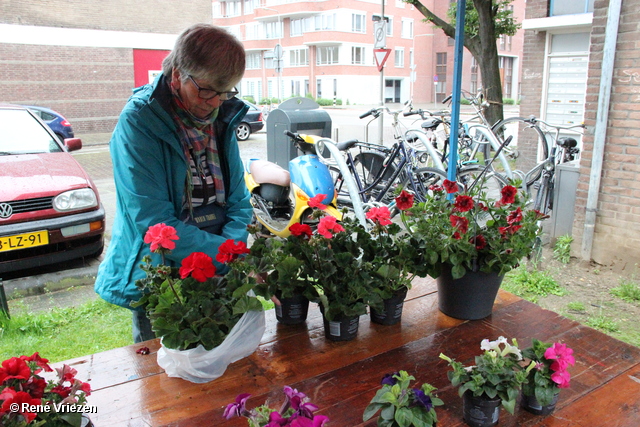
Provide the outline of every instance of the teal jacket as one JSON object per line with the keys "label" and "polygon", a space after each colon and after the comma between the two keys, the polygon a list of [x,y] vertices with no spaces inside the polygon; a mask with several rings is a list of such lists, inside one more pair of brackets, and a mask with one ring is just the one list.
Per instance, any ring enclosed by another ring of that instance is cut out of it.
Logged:
{"label": "teal jacket", "polygon": [[150,253],[149,246],[142,241],[150,226],[163,222],[175,228],[179,239],[174,250],[166,257],[166,264],[180,266],[182,260],[193,252],[203,252],[212,257],[219,273],[225,273],[226,267],[214,261],[218,247],[227,239],[246,242],[248,235],[246,228],[252,218],[252,213],[235,131],[248,108],[242,100],[234,99],[222,103],[215,124],[227,198],[226,212],[227,220],[221,235],[210,234],[178,220],[183,205],[186,175],[188,168],[181,142],[171,115],[166,111],[171,95],[162,75],[151,84],[136,88],[122,111],[110,141],[110,152],[113,164],[116,193],[116,212],[112,228],[110,243],[103,261],[99,267],[94,290],[108,302],[129,308],[131,302],[139,299],[141,295],[135,285],[136,280],[146,276],[140,268],[143,256],[152,254],[154,266],[162,262],[159,255]]}

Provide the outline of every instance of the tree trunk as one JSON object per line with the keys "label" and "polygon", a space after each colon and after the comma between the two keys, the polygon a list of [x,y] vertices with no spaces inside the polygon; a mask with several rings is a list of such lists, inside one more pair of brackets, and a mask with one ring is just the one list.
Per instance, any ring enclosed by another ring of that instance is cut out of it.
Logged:
{"label": "tree trunk", "polygon": [[494,124],[498,121],[503,119],[503,103],[502,85],[499,66],[499,61],[497,45],[497,41],[495,35],[495,12],[492,0],[473,0],[476,9],[478,13],[479,30],[478,34],[480,51],[478,52],[471,51],[479,65],[482,81],[482,86],[489,106],[485,113],[486,118],[490,125]]}

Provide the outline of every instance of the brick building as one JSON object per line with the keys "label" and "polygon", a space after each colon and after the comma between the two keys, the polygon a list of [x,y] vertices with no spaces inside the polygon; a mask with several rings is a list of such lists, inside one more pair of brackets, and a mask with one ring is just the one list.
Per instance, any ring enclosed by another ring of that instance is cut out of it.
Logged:
{"label": "brick building", "polygon": [[[575,120],[583,120],[588,129],[582,140],[572,233],[574,240],[572,254],[585,259],[631,271],[640,258],[640,167],[640,100],[639,92],[640,77],[638,41],[640,37],[640,0],[624,0],[622,4],[617,29],[614,20],[608,24],[608,13],[617,9],[611,5],[619,0],[584,0],[569,2],[550,2],[556,9],[549,10],[548,0],[528,0],[526,8],[521,114],[525,116],[532,114],[554,123],[568,123]],[[605,50],[605,37],[607,33],[616,38],[615,49]],[[612,81],[607,83],[608,58],[612,58]]]}
{"label": "brick building", "polygon": [[[376,103],[380,101],[380,74],[374,64],[374,19],[381,16],[381,3],[376,0],[357,0],[345,7],[340,0],[285,1],[281,0],[197,0],[184,3],[165,0],[114,1],[12,0],[0,2],[0,88],[3,102],[42,105],[60,112],[71,121],[77,134],[110,133],[132,88],[147,82],[173,45],[176,35],[184,28],[196,22],[212,23],[226,27],[239,36],[247,48],[248,69],[240,88],[243,95],[253,95],[256,100],[276,96],[279,82],[282,97],[310,93],[315,97],[340,98],[353,104]],[[386,34],[386,44],[392,51],[384,69],[385,99],[390,102],[403,102],[413,96],[415,102],[432,102],[437,98],[442,99],[452,91],[453,43],[440,30],[422,22],[423,16],[411,6],[398,0],[386,2],[385,16],[389,18]],[[522,36],[522,30],[519,35],[499,41],[503,67],[505,97],[518,98]],[[465,51],[463,79],[463,89],[473,91],[482,84],[470,54]],[[278,41],[284,48],[284,69],[279,80],[269,56]],[[424,0],[424,4],[443,17],[451,1]],[[521,21],[525,0],[515,0],[514,10]]]}
{"label": "brick building", "polygon": [[[0,1],[0,93],[4,102],[46,106],[59,112],[71,121],[77,135],[112,132],[121,110],[136,85],[148,81],[147,68],[156,69],[164,56],[173,46],[177,34],[184,28],[196,22],[211,23],[211,0],[188,1],[188,8],[182,2],[149,0],[129,1],[116,0],[107,2],[95,0],[74,1],[60,0],[35,1],[31,0]],[[135,72],[141,69],[142,79]]]}
{"label": "brick building", "polygon": [[[270,0],[257,1],[247,0],[213,0],[213,23],[227,28],[243,41],[247,51],[248,65],[240,92],[257,100],[274,97],[285,98],[309,93],[318,98],[340,98],[343,102],[376,104],[381,101],[381,77],[374,61],[374,49],[381,46],[391,50],[384,69],[384,102],[404,102],[411,98],[417,103],[431,103],[442,100],[452,92],[454,54],[453,40],[431,24],[423,22],[424,16],[412,6],[398,0],[385,2],[384,13],[386,20],[383,44],[376,41],[376,30],[382,21],[382,5],[380,1],[357,0],[346,5],[340,0],[316,0],[296,1]],[[498,43],[503,80],[504,97],[518,99],[520,86],[520,65],[522,52],[523,30],[514,36],[501,38]],[[463,65],[462,88],[473,93],[481,86],[478,68],[471,54],[465,50]],[[438,16],[445,18],[450,4],[456,1],[422,0],[423,4]],[[273,51],[278,43],[283,49],[281,74],[274,69]],[[515,0],[512,6],[517,19],[520,23],[524,16],[524,0]]]}

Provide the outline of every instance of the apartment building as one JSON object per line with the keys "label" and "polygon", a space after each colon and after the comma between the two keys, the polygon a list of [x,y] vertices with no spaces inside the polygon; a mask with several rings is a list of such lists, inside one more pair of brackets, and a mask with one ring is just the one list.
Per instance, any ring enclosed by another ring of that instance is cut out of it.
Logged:
{"label": "apartment building", "polygon": [[[213,0],[213,23],[227,28],[242,41],[247,52],[247,70],[240,89],[243,95],[251,95],[258,102],[265,98],[284,98],[309,94],[317,98],[340,99],[343,103],[360,104],[375,104],[382,101],[395,103],[413,99],[415,103],[431,103],[441,100],[451,93],[454,58],[454,42],[432,24],[423,22],[424,16],[412,6],[400,0],[390,0],[383,3],[377,0],[356,0],[346,4],[340,0]],[[523,35],[521,30],[516,36],[499,38],[498,43],[505,98],[519,99]],[[470,53],[464,50],[462,89],[474,92],[482,85],[477,64]],[[451,1],[426,0],[422,3],[439,16],[445,17]],[[382,73],[378,69],[373,50],[382,48],[389,50]],[[516,0],[512,5],[516,17],[521,21],[524,15],[524,0]]]}

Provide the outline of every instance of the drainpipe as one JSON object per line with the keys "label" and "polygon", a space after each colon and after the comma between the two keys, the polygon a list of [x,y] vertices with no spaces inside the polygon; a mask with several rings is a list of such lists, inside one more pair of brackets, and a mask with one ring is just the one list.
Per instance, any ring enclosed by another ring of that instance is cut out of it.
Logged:
{"label": "drainpipe", "polygon": [[601,75],[596,120],[594,134],[594,143],[585,218],[581,255],[583,260],[591,261],[597,209],[604,154],[610,99],[614,68],[615,50],[616,46],[622,0],[610,0],[608,10],[607,24],[606,24]]}

